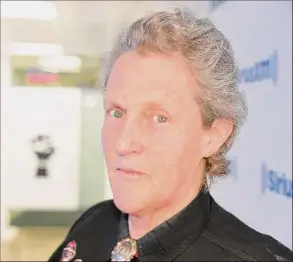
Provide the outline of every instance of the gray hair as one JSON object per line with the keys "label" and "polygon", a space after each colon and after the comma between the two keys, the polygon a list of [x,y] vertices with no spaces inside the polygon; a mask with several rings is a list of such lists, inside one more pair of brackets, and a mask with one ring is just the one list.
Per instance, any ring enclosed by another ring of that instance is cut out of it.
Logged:
{"label": "gray hair", "polygon": [[227,119],[233,122],[233,130],[231,135],[220,149],[214,154],[206,159],[206,168],[205,185],[214,178],[226,175],[229,171],[229,162],[226,156],[236,138],[240,128],[247,116],[247,106],[244,95],[239,91],[237,87],[239,72],[232,48],[228,40],[214,25],[209,19],[196,17],[189,10],[176,8],[172,13],[164,11],[153,13],[139,19],[134,22],[118,36],[113,48],[102,67],[100,81],[101,89],[105,90],[111,69],[118,57],[124,53],[134,50],[165,52],[179,52],[185,59],[195,73],[200,89],[200,94],[197,100],[201,108],[204,124],[209,127],[216,119]]}

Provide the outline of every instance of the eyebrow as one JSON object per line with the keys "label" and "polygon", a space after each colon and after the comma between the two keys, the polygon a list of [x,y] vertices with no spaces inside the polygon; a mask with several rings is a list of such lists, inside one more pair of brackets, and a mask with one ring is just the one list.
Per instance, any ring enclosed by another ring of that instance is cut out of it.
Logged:
{"label": "eyebrow", "polygon": [[107,107],[116,108],[124,112],[124,113],[128,111],[122,106],[118,103],[116,102],[106,102],[104,103],[105,107]]}

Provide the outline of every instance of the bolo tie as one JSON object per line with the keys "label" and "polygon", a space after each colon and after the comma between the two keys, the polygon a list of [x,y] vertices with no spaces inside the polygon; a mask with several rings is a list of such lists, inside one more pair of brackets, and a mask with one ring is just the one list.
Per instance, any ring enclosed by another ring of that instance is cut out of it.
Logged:
{"label": "bolo tie", "polygon": [[111,253],[111,261],[138,261],[138,256],[137,245],[136,240],[135,240],[131,238],[127,238],[118,242]]}

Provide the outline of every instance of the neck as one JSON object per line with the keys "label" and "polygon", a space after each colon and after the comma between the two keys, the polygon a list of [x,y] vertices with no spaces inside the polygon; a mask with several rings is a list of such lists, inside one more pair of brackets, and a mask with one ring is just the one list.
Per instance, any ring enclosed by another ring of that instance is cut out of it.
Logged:
{"label": "neck", "polygon": [[191,203],[193,200],[199,193],[201,189],[201,183],[195,183],[196,186],[191,188],[186,192],[186,188],[180,192],[176,192],[176,198],[163,207],[161,206],[155,209],[149,210],[144,211],[139,214],[129,214],[129,231],[131,238],[136,239],[140,238],[164,222],[169,219],[173,216],[178,213]]}

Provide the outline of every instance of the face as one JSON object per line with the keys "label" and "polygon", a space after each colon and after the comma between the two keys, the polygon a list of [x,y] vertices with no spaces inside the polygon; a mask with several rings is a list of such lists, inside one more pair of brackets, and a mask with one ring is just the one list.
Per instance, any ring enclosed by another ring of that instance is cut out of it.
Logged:
{"label": "face", "polygon": [[196,94],[196,82],[185,62],[179,55],[167,55],[155,53],[144,55],[134,51],[121,56],[116,62],[110,74],[104,99],[105,115],[102,133],[102,143],[110,181],[116,206],[125,213],[137,213],[149,208],[160,208],[173,202],[182,197],[199,185],[203,175],[203,158],[207,153],[210,132],[203,127],[200,109],[195,100]]}

